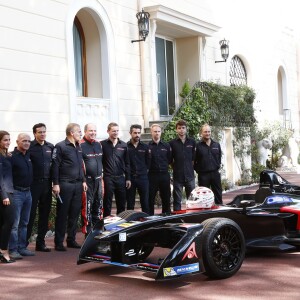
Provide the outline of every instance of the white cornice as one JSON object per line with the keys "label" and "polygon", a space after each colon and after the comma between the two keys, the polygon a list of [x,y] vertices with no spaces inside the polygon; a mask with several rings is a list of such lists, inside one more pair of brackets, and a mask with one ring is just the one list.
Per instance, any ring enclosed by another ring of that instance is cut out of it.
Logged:
{"label": "white cornice", "polygon": [[157,34],[165,34],[175,38],[179,38],[193,36],[211,36],[215,34],[220,28],[219,26],[213,24],[197,18],[188,15],[161,5],[152,6],[144,7],[144,10],[150,13],[150,19],[156,20],[158,27]]}

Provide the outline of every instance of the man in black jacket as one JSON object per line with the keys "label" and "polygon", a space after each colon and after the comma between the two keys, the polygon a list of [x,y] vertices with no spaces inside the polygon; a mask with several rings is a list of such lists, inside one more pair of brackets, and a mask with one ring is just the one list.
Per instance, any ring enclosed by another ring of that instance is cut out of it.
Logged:
{"label": "man in black jacket", "polygon": [[152,124],[151,129],[152,141],[149,142],[149,147],[151,155],[151,162],[149,170],[149,199],[150,215],[153,215],[154,213],[155,198],[158,191],[162,202],[162,213],[169,214],[171,213],[170,204],[171,191],[170,186],[170,175],[168,171],[169,164],[172,162],[172,156],[171,149],[169,144],[161,140],[161,126],[158,124]]}
{"label": "man in black jacket", "polygon": [[96,125],[90,123],[85,125],[84,130],[84,137],[80,142],[84,163],[84,168],[87,186],[88,188],[86,192],[83,192],[81,213],[82,217],[82,232],[86,235],[90,232],[91,228],[98,222],[101,216],[102,202],[102,148],[100,142],[96,141],[97,132]]}
{"label": "man in black jacket", "polygon": [[187,136],[187,123],[183,120],[179,120],[176,125],[177,138],[170,141],[170,145],[172,150],[172,157],[173,159],[172,163],[173,173],[173,210],[177,211],[181,210],[182,194],[184,186],[186,197],[187,199],[190,194],[195,187],[194,162],[195,150],[196,144],[195,140]]}
{"label": "man in black jacket", "polygon": [[221,159],[222,153],[221,148],[219,143],[211,139],[211,129],[208,124],[204,124],[200,130],[201,140],[197,143],[196,147],[196,151],[194,167],[195,170],[198,174],[198,186],[204,186],[211,189],[213,191],[215,198],[215,204],[222,204],[222,195],[221,176],[219,170],[221,166]]}
{"label": "man in black jacket", "polygon": [[13,204],[12,204],[15,210],[15,218],[9,242],[9,247],[10,257],[14,259],[19,259],[23,256],[32,256],[35,254],[27,248],[27,227],[30,215],[32,200],[30,189],[30,186],[32,182],[33,176],[32,164],[28,150],[29,149],[31,140],[29,135],[25,133],[20,133],[17,138],[17,146],[12,153],[11,161],[12,165],[12,172],[14,189]]}
{"label": "man in black jacket", "polygon": [[118,124],[114,123],[109,123],[107,131],[109,136],[108,139],[101,141],[102,148],[103,154],[103,169],[104,191],[103,203],[104,213],[103,211],[104,217],[109,216],[111,213],[113,193],[115,197],[117,209],[117,214],[125,210],[126,202],[126,188],[129,189],[131,185],[130,170],[130,164],[127,145],[126,143],[118,138],[119,132],[119,128]]}
{"label": "man in black jacket", "polygon": [[79,125],[75,123],[71,123],[67,125],[66,132],[66,139],[55,145],[52,158],[52,166],[53,192],[57,197],[57,213],[55,223],[55,249],[58,251],[67,251],[63,244],[67,226],[67,246],[70,248],[79,248],[81,247],[76,241],[77,224],[81,209],[82,199],[82,192],[87,190],[87,186],[85,181],[83,169],[83,162],[82,151],[79,142],[81,138],[81,130]]}
{"label": "man in black jacket", "polygon": [[38,223],[36,243],[36,251],[50,252],[50,248],[47,247],[45,243],[45,236],[48,230],[48,223],[52,200],[52,184],[50,170],[51,170],[52,154],[54,145],[46,141],[46,125],[42,123],[38,123],[33,126],[33,133],[35,138],[31,143],[29,150],[31,160],[33,168],[33,181],[31,187],[32,203],[30,217],[27,230],[27,240],[31,239],[32,229],[35,220],[37,207],[38,209]]}
{"label": "man in black jacket", "polygon": [[140,141],[141,131],[142,128],[141,125],[135,124],[130,126],[130,131],[131,139],[127,143],[130,161],[131,177],[131,187],[127,191],[126,195],[127,199],[127,210],[134,210],[135,204],[136,190],[139,194],[142,211],[149,214],[149,190],[148,171],[150,163],[150,153],[148,145]]}

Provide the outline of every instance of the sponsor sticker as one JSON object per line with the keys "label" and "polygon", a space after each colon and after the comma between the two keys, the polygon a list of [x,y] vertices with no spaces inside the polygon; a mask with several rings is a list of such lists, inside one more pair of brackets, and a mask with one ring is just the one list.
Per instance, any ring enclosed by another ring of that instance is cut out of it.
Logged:
{"label": "sponsor sticker", "polygon": [[199,271],[199,263],[196,263],[187,265],[164,268],[163,271],[164,277],[169,277],[173,276],[182,275]]}
{"label": "sponsor sticker", "polygon": [[274,195],[276,196],[271,196],[267,198],[267,204],[271,205],[275,204],[290,203],[294,201],[290,198],[285,196],[278,196]]}
{"label": "sponsor sticker", "polygon": [[119,234],[119,241],[122,242],[126,241],[127,239],[126,233],[124,232],[120,233]]}
{"label": "sponsor sticker", "polygon": [[136,253],[134,249],[132,249],[128,250],[125,254],[127,256],[132,256],[136,255]]}
{"label": "sponsor sticker", "polygon": [[196,255],[195,242],[193,242],[188,249],[182,259],[182,261],[186,258],[191,259],[195,257],[198,258],[197,253]]}
{"label": "sponsor sticker", "polygon": [[117,225],[120,227],[127,228],[134,225],[134,223],[124,223]]}

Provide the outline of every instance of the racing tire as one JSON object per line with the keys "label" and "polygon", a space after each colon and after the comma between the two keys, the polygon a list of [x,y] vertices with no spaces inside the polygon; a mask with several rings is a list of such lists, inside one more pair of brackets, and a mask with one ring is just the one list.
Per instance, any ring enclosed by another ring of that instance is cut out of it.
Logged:
{"label": "racing tire", "polygon": [[139,212],[132,210],[126,210],[118,214],[118,218],[119,217],[127,221],[139,221],[139,220],[148,216],[148,214],[143,212]]}
{"label": "racing tire", "polygon": [[225,218],[211,218],[202,222],[204,229],[202,234],[201,241],[203,263],[206,270],[204,274],[211,278],[218,279],[224,279],[233,276],[240,268],[243,262],[245,255],[245,240],[242,231],[237,223],[232,220]]}

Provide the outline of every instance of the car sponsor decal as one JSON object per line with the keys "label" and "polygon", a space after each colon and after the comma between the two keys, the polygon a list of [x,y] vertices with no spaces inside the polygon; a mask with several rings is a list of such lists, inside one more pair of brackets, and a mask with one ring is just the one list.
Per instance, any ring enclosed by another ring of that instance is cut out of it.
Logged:
{"label": "car sponsor decal", "polygon": [[132,256],[136,255],[136,253],[134,249],[132,249],[128,250],[125,254],[127,256]]}
{"label": "car sponsor decal", "polygon": [[125,232],[121,232],[123,233],[119,233],[119,242],[125,242],[127,240],[127,236]]}
{"label": "car sponsor decal", "polygon": [[273,195],[275,196],[271,196],[267,197],[267,204],[272,205],[288,203],[293,203],[293,200],[290,198],[285,196]]}
{"label": "car sponsor decal", "polygon": [[182,259],[182,261],[187,257],[189,259],[191,259],[195,257],[199,258],[198,257],[196,253],[195,246],[195,242],[193,242],[186,252]]}
{"label": "car sponsor decal", "polygon": [[104,224],[109,224],[120,221],[123,219],[119,217],[106,217],[104,220]]}
{"label": "car sponsor decal", "polygon": [[121,223],[123,224],[119,224],[118,227],[127,228],[132,226],[136,224],[134,223]]}
{"label": "car sponsor decal", "polygon": [[181,275],[191,273],[200,271],[199,270],[199,263],[196,263],[187,265],[171,267],[165,268],[163,269],[163,273],[164,277],[168,277]]}

